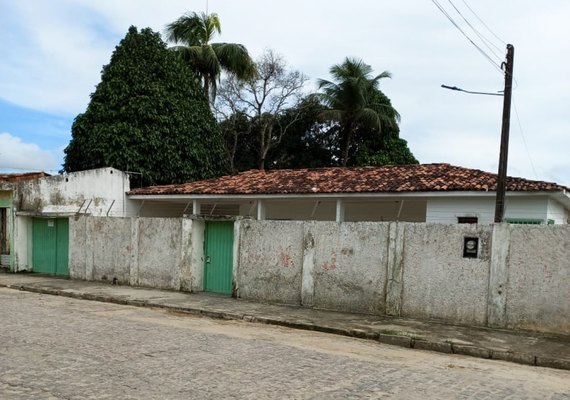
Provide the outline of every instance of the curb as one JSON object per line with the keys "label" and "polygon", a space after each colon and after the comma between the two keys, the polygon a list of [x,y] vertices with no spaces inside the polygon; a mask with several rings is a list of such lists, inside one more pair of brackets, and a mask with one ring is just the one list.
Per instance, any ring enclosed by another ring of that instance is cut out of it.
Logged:
{"label": "curb", "polygon": [[440,342],[414,338],[410,336],[371,332],[359,329],[341,328],[302,322],[278,319],[270,317],[260,317],[244,314],[209,310],[201,308],[181,307],[158,304],[146,301],[123,299],[111,296],[77,292],[72,292],[59,289],[22,285],[0,284],[0,287],[17,290],[42,294],[63,296],[64,297],[139,307],[154,308],[167,310],[214,319],[235,320],[279,326],[295,329],[320,332],[376,341],[380,343],[419,350],[425,350],[448,354],[455,354],[487,359],[505,361],[520,364],[566,370],[570,370],[570,360],[553,358],[507,351],[500,351],[468,345],[459,344],[451,342]]}

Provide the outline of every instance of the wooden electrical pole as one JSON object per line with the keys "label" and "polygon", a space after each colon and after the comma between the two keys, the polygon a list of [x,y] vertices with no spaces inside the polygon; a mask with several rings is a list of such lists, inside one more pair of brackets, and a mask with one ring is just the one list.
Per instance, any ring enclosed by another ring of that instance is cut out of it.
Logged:
{"label": "wooden electrical pole", "polygon": [[514,46],[508,43],[507,50],[506,60],[504,64],[505,72],[505,83],[503,109],[502,125],[500,151],[496,197],[495,217],[494,222],[499,223],[503,221],[505,206],[505,201],[508,155],[510,120],[510,115],[512,92],[514,53]]}

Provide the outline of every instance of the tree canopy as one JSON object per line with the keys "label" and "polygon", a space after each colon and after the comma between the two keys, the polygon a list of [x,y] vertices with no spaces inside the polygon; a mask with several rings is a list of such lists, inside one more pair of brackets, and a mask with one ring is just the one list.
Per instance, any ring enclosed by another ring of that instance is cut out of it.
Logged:
{"label": "tree canopy", "polygon": [[103,67],[101,81],[96,87],[86,111],[75,118],[72,128],[72,138],[66,149],[63,170],[68,172],[108,166],[143,173],[143,184],[159,184],[176,183],[212,177],[227,172],[220,129],[211,113],[207,100],[193,74],[165,44],[157,33],[148,28],[139,31],[133,25],[115,50],[108,65]]}
{"label": "tree canopy", "polygon": [[286,135],[289,128],[295,119],[286,119],[282,117],[286,114],[293,117],[292,110],[300,110],[297,106],[302,98],[304,85],[308,79],[298,71],[289,69],[282,57],[271,50],[266,50],[255,64],[255,75],[244,81],[237,80],[235,76],[230,76],[224,81],[215,104],[215,111],[228,122],[232,121],[237,122],[236,116],[247,118],[248,124],[240,126],[247,128],[247,132],[236,130],[236,126],[228,123],[224,124],[225,131],[234,135],[234,144],[237,145],[237,135],[254,135],[257,149],[257,167],[262,170],[266,167],[268,152],[278,146]]}
{"label": "tree canopy", "polygon": [[217,34],[221,34],[221,25],[217,14],[196,13],[192,11],[166,26],[167,40],[177,44],[173,48],[200,78],[207,97],[215,98],[218,81],[223,70],[234,75],[239,79],[246,79],[251,77],[255,74],[254,64],[244,45],[231,43],[210,43]]}
{"label": "tree canopy", "polygon": [[[222,81],[215,107],[226,142],[226,154],[234,172],[255,168],[311,168],[335,166],[356,166],[418,163],[409,148],[406,141],[399,137],[399,115],[392,105],[390,100],[378,87],[380,80],[390,76],[388,72],[372,77],[372,68],[360,60],[346,59],[344,63],[331,67],[332,81],[320,80],[321,92],[304,94],[302,75],[284,75],[283,61],[268,50],[258,63],[258,75],[244,83],[231,78]],[[274,75],[282,78],[275,80],[266,78]]]}
{"label": "tree canopy", "polygon": [[378,75],[372,77],[372,68],[361,60],[346,58],[342,64],[334,65],[330,68],[331,81],[323,79],[319,80],[319,88],[323,91],[318,95],[326,109],[322,114],[324,119],[335,122],[339,124],[342,150],[341,161],[342,166],[348,166],[351,147],[358,132],[369,131],[375,131],[382,134],[382,127],[396,127],[400,117],[387,98],[378,90],[379,80],[391,77],[390,73],[385,71]]}

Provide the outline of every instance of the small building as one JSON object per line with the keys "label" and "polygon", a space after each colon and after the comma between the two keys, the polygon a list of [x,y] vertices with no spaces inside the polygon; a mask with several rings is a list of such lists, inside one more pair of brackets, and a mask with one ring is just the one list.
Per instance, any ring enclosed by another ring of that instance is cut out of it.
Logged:
{"label": "small building", "polygon": [[[136,215],[147,217],[179,217],[186,214],[210,216],[225,215],[277,220],[394,221],[440,223],[471,223],[488,224],[493,223],[497,181],[497,174],[446,164],[342,168],[338,167],[314,169],[249,171],[213,179],[174,185],[155,186],[131,190],[127,196],[135,203]],[[570,214],[570,197],[568,188],[554,183],[509,177],[507,183],[505,220],[514,223],[553,224],[567,224]]]}
{"label": "small building", "polygon": [[97,169],[52,176],[44,173],[0,174],[0,219],[1,266],[14,271],[25,270],[60,275],[67,275],[68,246],[69,238],[68,221],[70,217],[82,214],[98,216],[123,216],[132,213],[124,194],[131,189],[128,175],[114,168]]}

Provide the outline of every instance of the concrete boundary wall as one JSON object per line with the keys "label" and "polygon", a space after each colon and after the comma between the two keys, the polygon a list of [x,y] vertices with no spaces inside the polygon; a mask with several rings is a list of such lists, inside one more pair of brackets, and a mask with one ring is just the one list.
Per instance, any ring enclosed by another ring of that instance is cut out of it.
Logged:
{"label": "concrete boundary wall", "polygon": [[[485,325],[487,318],[487,296],[489,280],[489,267],[490,263],[489,250],[491,227],[487,225],[478,226],[476,225],[416,224],[403,225],[404,233],[402,256],[403,281],[401,315],[407,317],[440,319],[462,324]],[[477,258],[463,258],[464,237],[474,237],[479,239],[480,250]]]}
{"label": "concrete boundary wall", "polygon": [[108,281],[118,284],[127,284],[133,286],[142,286],[176,290],[201,290],[201,281],[192,282],[193,271],[192,265],[198,263],[191,241],[193,220],[187,219],[153,218],[134,218],[78,216],[70,219],[69,273],[72,279]]}
{"label": "concrete boundary wall", "polygon": [[[286,221],[249,221],[239,221],[239,256],[236,263],[237,297],[343,311],[440,320],[458,324],[523,329],[570,335],[570,226],[525,226],[504,224],[486,225],[460,225],[383,222],[350,223]],[[479,246],[476,258],[464,257],[465,238],[477,238]]]}
{"label": "concrete boundary wall", "polygon": [[[391,222],[362,222],[276,221],[236,220],[234,227],[234,259],[233,264],[234,296],[245,299],[351,312],[441,320],[449,323],[529,330],[570,335],[570,226],[524,226],[504,224],[486,225],[456,225]],[[188,218],[115,218],[80,216],[70,219],[69,277],[77,279],[113,281],[117,283],[189,291],[203,291],[203,246],[205,221]],[[475,258],[464,258],[465,238],[477,238],[480,244]]]}

